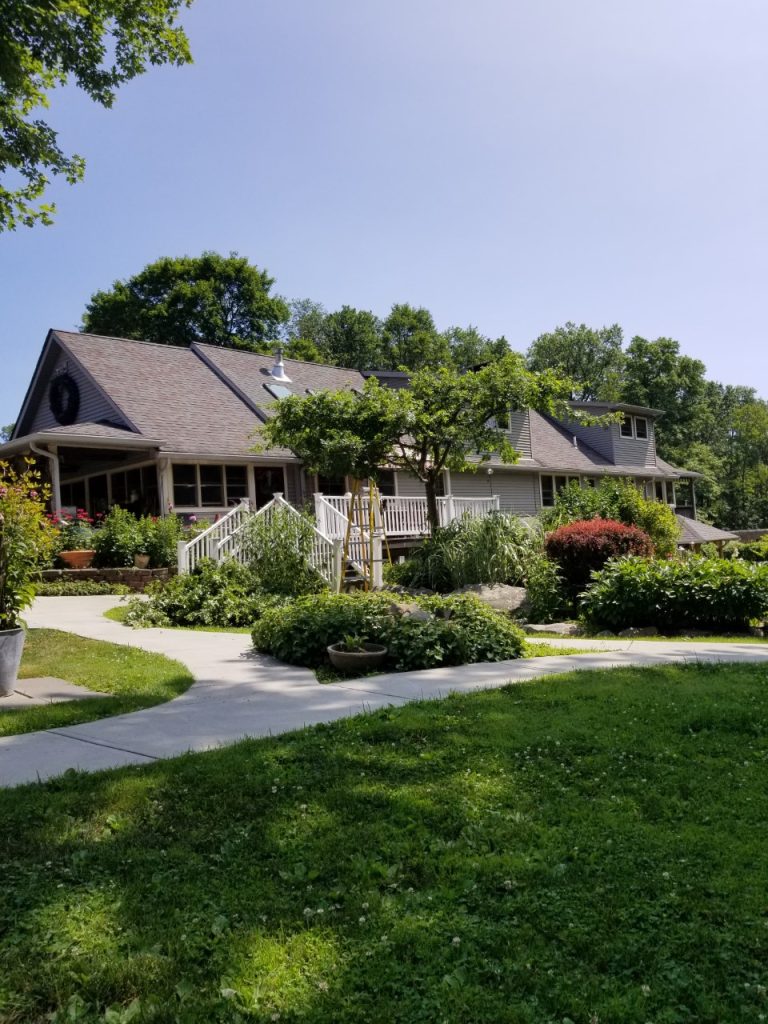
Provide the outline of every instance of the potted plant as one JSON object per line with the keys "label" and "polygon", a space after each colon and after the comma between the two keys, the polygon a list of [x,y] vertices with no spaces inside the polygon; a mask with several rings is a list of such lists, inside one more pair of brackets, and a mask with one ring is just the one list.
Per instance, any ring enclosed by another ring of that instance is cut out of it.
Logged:
{"label": "potted plant", "polygon": [[387,652],[386,646],[380,644],[368,642],[357,636],[346,636],[343,641],[326,647],[332,666],[340,671],[349,672],[363,672],[379,667],[385,660]]}
{"label": "potted plant", "polygon": [[33,581],[41,566],[47,562],[53,553],[57,530],[46,515],[47,490],[42,484],[39,472],[33,469],[33,463],[28,462],[23,470],[17,471],[7,463],[0,461],[0,697],[14,691],[23,648],[25,634],[19,615],[33,601],[35,590]]}
{"label": "potted plant", "polygon": [[58,557],[66,567],[74,569],[85,569],[91,566],[95,553],[93,544],[94,532],[92,521],[86,512],[81,509],[77,509],[75,515],[65,512],[54,520],[60,531],[60,546]]}

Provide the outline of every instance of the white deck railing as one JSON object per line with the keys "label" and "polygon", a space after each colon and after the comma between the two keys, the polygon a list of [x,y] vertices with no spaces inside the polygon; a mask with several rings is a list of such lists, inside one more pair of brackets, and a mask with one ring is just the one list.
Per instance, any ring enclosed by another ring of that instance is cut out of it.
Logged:
{"label": "white deck railing", "polygon": [[[374,529],[382,529],[388,538],[429,536],[430,531],[426,497],[382,496],[379,503],[374,502]],[[441,526],[446,526],[452,521],[466,517],[479,518],[499,509],[499,495],[485,497],[461,498],[450,496],[437,498],[439,522]],[[346,527],[350,504],[350,496],[328,496],[315,494],[316,516],[319,528],[329,537],[343,536]],[[368,495],[362,495],[353,503],[352,520],[354,525],[368,532],[370,527],[370,507]]]}
{"label": "white deck railing", "polygon": [[[271,517],[277,508],[284,509],[297,517],[301,514],[277,492],[270,503],[252,513],[246,501],[188,543],[180,541],[178,547],[178,570],[180,574],[192,572],[202,558],[210,558],[216,561],[222,561],[228,558],[244,561],[243,541],[245,537],[244,527],[255,516]],[[339,589],[341,580],[341,541],[329,537],[313,526],[313,536],[308,561],[334,589]]]}
{"label": "white deck railing", "polygon": [[180,574],[192,572],[202,558],[219,559],[220,545],[224,544],[230,537],[239,532],[250,514],[250,508],[247,501],[243,501],[224,516],[219,519],[189,542],[179,541],[177,547],[177,567]]}

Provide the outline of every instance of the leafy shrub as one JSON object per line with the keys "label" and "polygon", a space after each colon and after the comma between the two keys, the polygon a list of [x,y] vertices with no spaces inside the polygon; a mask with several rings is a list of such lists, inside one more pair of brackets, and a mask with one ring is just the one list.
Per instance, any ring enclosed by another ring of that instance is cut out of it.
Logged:
{"label": "leafy shrub", "polygon": [[407,561],[389,569],[387,576],[388,581],[415,588],[426,588],[445,593],[473,584],[522,584],[526,574],[526,561],[541,548],[541,538],[537,531],[516,517],[501,513],[493,513],[477,519],[464,518],[436,531]]}
{"label": "leafy shrub", "polygon": [[132,513],[118,506],[113,506],[94,535],[93,545],[95,552],[94,564],[100,567],[127,567],[134,565],[134,555],[143,549],[144,539],[140,522]]}
{"label": "leafy shrub", "polygon": [[674,553],[680,534],[680,528],[673,510],[666,504],[645,498],[630,480],[616,478],[603,478],[596,487],[582,487],[577,483],[571,483],[558,494],[553,508],[545,513],[542,518],[546,528],[551,530],[569,523],[600,518],[636,526],[651,537],[657,556],[664,557]]}
{"label": "leafy shrub", "polygon": [[166,582],[155,582],[147,588],[146,599],[137,598],[130,601],[125,621],[132,626],[250,626],[258,619],[264,607],[274,605],[275,599],[258,592],[252,572],[233,560],[219,563],[203,559],[193,573],[175,576]]}
{"label": "leafy shrub", "polygon": [[277,508],[264,515],[250,517],[243,529],[243,553],[259,589],[267,593],[291,596],[323,590],[326,586],[325,581],[309,562],[315,535],[312,521],[305,513],[298,513],[285,508]]}
{"label": "leafy shrub", "polygon": [[653,556],[654,550],[650,537],[638,528],[614,521],[598,518],[564,525],[546,536],[545,545],[548,557],[558,564],[565,580],[575,593],[580,592],[587,584],[593,571],[601,569],[608,560],[624,555]]}
{"label": "leafy shrub", "polygon": [[187,536],[182,520],[174,514],[162,517],[144,517],[140,522],[140,538],[141,550],[149,555],[151,568],[165,568],[175,566],[177,561],[177,542]]}
{"label": "leafy shrub", "polygon": [[730,542],[726,547],[731,558],[738,559],[749,562],[768,562],[768,537],[763,537],[758,540],[747,542]]}
{"label": "leafy shrub", "polygon": [[108,595],[125,595],[131,593],[130,588],[123,584],[92,580],[62,580],[58,581],[45,581],[35,584],[35,591],[38,596],[85,596]]}
{"label": "leafy shrub", "polygon": [[39,568],[50,558],[57,540],[56,528],[46,513],[46,503],[50,492],[30,462],[19,471],[5,461],[0,461],[0,631],[18,628],[20,613],[32,602],[35,592],[33,580]]}
{"label": "leafy shrub", "polygon": [[542,552],[528,559],[525,583],[527,591],[529,621],[540,623],[555,622],[571,612],[571,603],[557,565]]}
{"label": "leafy shrub", "polygon": [[266,610],[252,630],[255,648],[292,664],[317,667],[327,663],[327,646],[351,635],[386,645],[388,666],[398,671],[511,659],[521,655],[523,634],[507,617],[490,609],[472,595],[425,598],[417,604],[432,614],[426,619],[401,614],[386,594],[359,593],[354,594],[324,594],[300,597],[279,609]]}
{"label": "leafy shrub", "polygon": [[692,628],[742,628],[752,619],[759,619],[768,612],[768,566],[701,558],[665,561],[625,558],[610,563],[594,575],[592,584],[582,597],[581,611],[585,619],[593,624],[614,629],[635,626],[656,626],[662,629]]}

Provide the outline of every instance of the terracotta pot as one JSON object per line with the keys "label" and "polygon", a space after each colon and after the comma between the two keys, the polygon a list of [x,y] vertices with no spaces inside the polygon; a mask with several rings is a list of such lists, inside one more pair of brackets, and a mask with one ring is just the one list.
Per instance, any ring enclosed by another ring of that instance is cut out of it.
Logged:
{"label": "terracotta pot", "polygon": [[24,630],[20,628],[8,630],[0,630],[0,698],[10,695],[15,689],[25,638]]}
{"label": "terracotta pot", "polygon": [[363,644],[364,651],[346,651],[344,643],[338,643],[326,647],[332,665],[340,671],[349,672],[363,672],[380,666],[386,658],[387,648],[382,645],[370,643]]}
{"label": "terracotta pot", "polygon": [[61,551],[58,556],[63,563],[69,568],[76,569],[85,569],[91,567],[95,554],[95,550],[74,550],[70,551]]}
{"label": "terracotta pot", "polygon": [[149,567],[150,559],[150,555],[145,553],[138,553],[134,555],[134,567],[141,569],[146,569]]}

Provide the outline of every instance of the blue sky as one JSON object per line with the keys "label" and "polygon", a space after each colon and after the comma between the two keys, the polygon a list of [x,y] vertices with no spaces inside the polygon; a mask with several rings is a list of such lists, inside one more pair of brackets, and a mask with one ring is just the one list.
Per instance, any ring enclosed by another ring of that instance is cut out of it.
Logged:
{"label": "blue sky", "polygon": [[768,7],[763,0],[621,0],[197,0],[184,17],[196,61],[190,68],[156,69],[124,88],[109,112],[70,89],[57,93],[49,115],[65,149],[87,156],[86,182],[51,190],[60,208],[55,226],[0,235],[0,300],[2,304],[0,424],[14,419],[48,327],[74,328],[91,293],[162,255],[236,250],[272,273],[280,295],[314,298],[332,309],[346,303],[384,314],[395,300],[429,306],[439,326],[474,324],[489,335],[505,334],[517,348],[564,321],[623,324],[626,336],[673,336],[724,382],[750,384],[768,397],[764,296],[768,265],[768,132]]}

